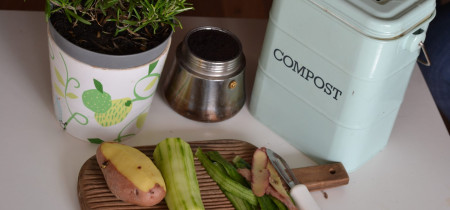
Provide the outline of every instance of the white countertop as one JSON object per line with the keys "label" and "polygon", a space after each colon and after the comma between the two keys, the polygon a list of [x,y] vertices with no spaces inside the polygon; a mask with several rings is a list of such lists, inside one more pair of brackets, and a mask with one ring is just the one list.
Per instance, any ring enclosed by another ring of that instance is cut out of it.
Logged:
{"label": "white countertop", "polygon": [[[77,194],[77,179],[80,168],[87,159],[94,155],[97,146],[75,139],[63,131],[53,114],[46,28],[46,24],[43,12],[0,11],[0,60],[1,66],[0,87],[0,131],[1,135],[0,156],[0,209],[10,210],[17,209],[79,209]],[[450,209],[450,138],[419,70],[416,66],[413,74],[389,142],[385,149],[355,172],[350,173],[350,183],[345,186],[326,190],[328,197],[326,200],[321,192],[313,192],[313,196],[323,209]],[[277,135],[261,124],[250,115],[246,106],[234,117],[226,121],[217,123],[201,123],[189,120],[175,113],[158,94],[153,102],[144,130],[124,144],[135,146],[155,144],[167,137],[180,137],[188,141],[216,139],[237,139],[246,141],[258,146],[269,147],[282,155],[293,168],[314,165],[312,161],[291,146]],[[262,19],[245,19],[182,17],[183,29],[176,29],[165,69],[169,69],[173,63],[174,50],[187,31],[198,26],[211,25],[225,28],[236,34],[242,42],[247,61],[247,91],[250,93],[267,21]]]}

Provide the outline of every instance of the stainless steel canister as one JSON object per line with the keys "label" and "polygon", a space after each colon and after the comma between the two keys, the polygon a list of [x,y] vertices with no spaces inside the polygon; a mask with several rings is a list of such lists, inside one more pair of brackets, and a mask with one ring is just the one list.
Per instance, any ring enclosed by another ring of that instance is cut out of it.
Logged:
{"label": "stainless steel canister", "polygon": [[245,102],[244,72],[245,66],[245,59],[240,41],[235,35],[228,31],[217,27],[205,26],[191,30],[177,47],[175,68],[169,83],[165,91],[165,96],[169,105],[178,113],[187,118],[198,121],[207,122],[216,122],[228,119],[233,116],[241,109]]}

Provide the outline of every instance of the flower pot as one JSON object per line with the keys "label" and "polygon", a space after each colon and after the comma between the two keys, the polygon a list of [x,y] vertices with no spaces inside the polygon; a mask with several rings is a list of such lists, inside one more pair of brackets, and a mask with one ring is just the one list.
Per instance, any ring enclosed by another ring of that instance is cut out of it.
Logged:
{"label": "flower pot", "polygon": [[160,77],[168,52],[171,41],[171,36],[156,47],[144,52],[130,55],[110,55],[98,53],[84,49],[71,43],[59,34],[49,22],[48,27],[48,33],[52,89],[55,115],[63,128],[71,135],[80,139],[96,143],[104,141],[122,141],[137,134],[143,126],[158,84]]}

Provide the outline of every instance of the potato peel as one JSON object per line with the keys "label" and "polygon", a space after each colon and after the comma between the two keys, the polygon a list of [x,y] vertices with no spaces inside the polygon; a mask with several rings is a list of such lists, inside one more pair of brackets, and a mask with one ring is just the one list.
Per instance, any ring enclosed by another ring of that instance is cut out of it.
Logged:
{"label": "potato peel", "polygon": [[270,174],[267,168],[268,160],[267,154],[266,153],[265,148],[259,148],[254,152],[253,157],[251,172],[251,187],[254,194],[258,197],[260,197],[264,195],[268,186],[269,186],[269,180]]}

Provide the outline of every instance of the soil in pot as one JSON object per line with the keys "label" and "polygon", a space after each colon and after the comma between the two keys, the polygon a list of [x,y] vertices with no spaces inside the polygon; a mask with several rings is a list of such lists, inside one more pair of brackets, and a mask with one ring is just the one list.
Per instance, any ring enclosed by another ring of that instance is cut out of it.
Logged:
{"label": "soil in pot", "polygon": [[114,22],[103,21],[103,26],[99,25],[96,21],[91,21],[91,25],[80,23],[75,24],[70,22],[64,14],[60,13],[54,13],[49,20],[56,30],[65,38],[74,44],[88,50],[100,53],[114,55],[128,55],[143,52],[157,46],[170,36],[172,29],[169,25],[160,26],[155,32],[151,26],[149,26],[136,32],[137,36],[126,31],[122,32],[115,36],[116,26]]}

